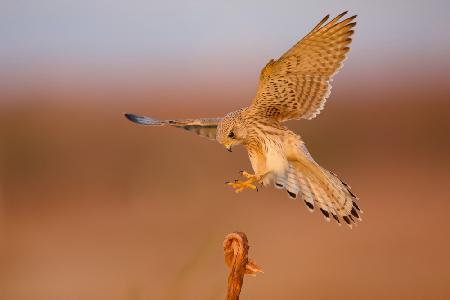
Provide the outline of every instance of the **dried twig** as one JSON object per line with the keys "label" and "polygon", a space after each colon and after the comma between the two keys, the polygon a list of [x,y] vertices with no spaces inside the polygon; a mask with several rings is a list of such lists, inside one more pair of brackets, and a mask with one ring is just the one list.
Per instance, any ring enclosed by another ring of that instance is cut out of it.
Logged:
{"label": "dried twig", "polygon": [[233,232],[226,236],[223,244],[224,248],[225,264],[231,269],[228,278],[228,290],[226,300],[239,300],[240,291],[243,284],[243,279],[245,274],[256,276],[257,273],[262,271],[253,261],[248,258],[248,252],[249,248],[247,236],[241,232]]}

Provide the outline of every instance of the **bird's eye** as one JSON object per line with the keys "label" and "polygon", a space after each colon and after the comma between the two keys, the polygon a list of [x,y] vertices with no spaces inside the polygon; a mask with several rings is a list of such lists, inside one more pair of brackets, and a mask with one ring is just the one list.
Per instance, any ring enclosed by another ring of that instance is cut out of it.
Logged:
{"label": "bird's eye", "polygon": [[235,136],[233,132],[230,132],[228,136],[228,137],[233,138],[235,137],[233,136]]}

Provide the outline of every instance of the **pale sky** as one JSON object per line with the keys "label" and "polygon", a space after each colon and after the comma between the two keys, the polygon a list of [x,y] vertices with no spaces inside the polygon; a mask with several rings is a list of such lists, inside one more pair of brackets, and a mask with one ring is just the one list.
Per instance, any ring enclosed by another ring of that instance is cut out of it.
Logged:
{"label": "pale sky", "polygon": [[214,52],[229,52],[234,54],[254,52],[255,46],[264,46],[266,52],[277,54],[280,46],[288,47],[304,34],[326,13],[336,14],[344,10],[359,15],[358,30],[355,43],[364,48],[378,47],[380,42],[387,43],[395,50],[421,49],[430,46],[449,49],[449,1],[260,1],[161,1],[43,0],[3,0],[0,11],[0,34],[2,38],[0,57],[2,63],[16,61],[46,61],[71,59],[89,62],[127,59],[127,57],[164,58],[171,54],[180,54],[194,58]]}
{"label": "pale sky", "polygon": [[137,70],[148,68],[150,64],[153,68],[167,71],[184,65],[189,72],[208,64],[213,68],[223,68],[225,72],[233,72],[236,67],[250,68],[256,72],[271,58],[276,58],[302,37],[327,13],[334,15],[348,9],[350,14],[358,14],[358,23],[352,47],[352,63],[362,68],[378,64],[402,62],[409,63],[428,61],[442,55],[449,66],[450,40],[449,1],[388,1],[287,1],[216,1],[204,0],[196,1],[54,0],[3,0],[0,9],[0,67],[3,73],[16,74],[57,67],[64,72],[65,68],[94,69],[100,72],[112,72],[111,67],[124,67]]}

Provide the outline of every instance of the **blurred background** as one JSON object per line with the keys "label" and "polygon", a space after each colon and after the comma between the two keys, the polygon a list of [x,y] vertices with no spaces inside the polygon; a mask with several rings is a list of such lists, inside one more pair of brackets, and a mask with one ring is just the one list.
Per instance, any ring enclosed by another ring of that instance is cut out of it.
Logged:
{"label": "blurred background", "polygon": [[[266,272],[254,278],[246,278],[241,299],[445,299],[450,292],[450,187],[449,183],[450,73],[449,1],[109,1],[3,0],[0,12],[0,258],[0,300],[37,299],[224,299],[227,273],[223,260],[222,240],[227,233],[237,230],[246,232],[250,242],[250,255]],[[348,182],[359,197],[364,221],[352,230],[325,222],[318,211],[310,215],[301,201],[290,200],[285,192],[271,188],[236,195],[223,181],[238,178],[238,170],[251,168],[243,148],[230,153],[216,143],[174,128],[147,128],[134,125],[123,118],[124,111],[164,118],[215,117],[249,104],[255,93],[259,72],[269,59],[278,57],[305,34],[326,14],[335,15],[346,9],[359,16],[351,52],[343,70],[335,77],[333,91],[324,111],[315,120],[288,122],[292,129],[301,134],[316,160]]]}

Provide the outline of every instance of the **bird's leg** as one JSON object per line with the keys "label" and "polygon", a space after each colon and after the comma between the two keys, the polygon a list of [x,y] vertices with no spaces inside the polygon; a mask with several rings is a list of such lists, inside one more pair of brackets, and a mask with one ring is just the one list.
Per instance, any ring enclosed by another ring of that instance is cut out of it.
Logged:
{"label": "bird's leg", "polygon": [[253,178],[253,177],[258,175],[254,174],[251,174],[247,172],[244,170],[243,170],[239,172],[240,174],[248,179]]}
{"label": "bird's leg", "polygon": [[241,171],[242,175],[248,179],[246,181],[242,181],[236,180],[233,182],[227,182],[225,183],[235,189],[235,192],[238,193],[242,191],[246,188],[248,188],[254,190],[258,190],[254,183],[261,181],[265,176],[266,174],[259,175],[255,174],[251,174],[245,171]]}

